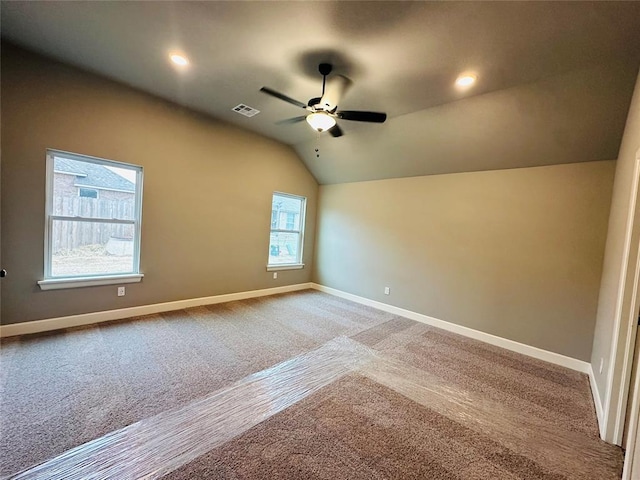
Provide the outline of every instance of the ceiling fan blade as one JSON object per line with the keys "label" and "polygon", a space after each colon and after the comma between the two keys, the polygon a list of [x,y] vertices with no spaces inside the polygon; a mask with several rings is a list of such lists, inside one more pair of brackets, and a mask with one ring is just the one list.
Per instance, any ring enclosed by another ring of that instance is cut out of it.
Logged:
{"label": "ceiling fan blade", "polygon": [[307,105],[301,102],[291,98],[281,93],[271,89],[267,87],[261,87],[260,91],[294,105],[306,109]]}
{"label": "ceiling fan blade", "polygon": [[337,117],[345,120],[367,122],[381,123],[385,122],[387,117],[386,113],[363,111],[339,111],[335,113]]}
{"label": "ceiling fan blade", "polygon": [[300,117],[295,117],[282,120],[275,122],[278,125],[294,124],[297,123],[304,121],[306,118],[306,116],[298,116]]}
{"label": "ceiling fan blade", "polygon": [[328,130],[332,137],[339,137],[343,135],[343,132],[340,127],[336,124],[336,125]]}
{"label": "ceiling fan blade", "polygon": [[341,75],[335,75],[330,78],[320,102],[320,106],[326,111],[332,111],[336,109],[342,97],[351,84],[351,80]]}

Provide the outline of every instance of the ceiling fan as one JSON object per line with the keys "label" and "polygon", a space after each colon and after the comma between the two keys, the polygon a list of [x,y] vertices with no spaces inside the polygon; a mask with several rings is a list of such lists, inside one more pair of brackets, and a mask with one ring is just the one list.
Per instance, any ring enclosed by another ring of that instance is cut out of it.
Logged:
{"label": "ceiling fan", "polygon": [[286,119],[276,123],[281,124],[294,124],[305,120],[318,132],[328,131],[334,137],[339,137],[344,134],[338,125],[336,119],[364,122],[382,123],[386,121],[387,113],[364,111],[342,110],[336,109],[341,98],[352,81],[341,75],[333,75],[327,85],[327,76],[332,72],[332,65],[327,63],[320,63],[319,72],[323,77],[322,96],[312,98],[305,104],[267,87],[262,87],[260,91],[308,111],[305,115]]}

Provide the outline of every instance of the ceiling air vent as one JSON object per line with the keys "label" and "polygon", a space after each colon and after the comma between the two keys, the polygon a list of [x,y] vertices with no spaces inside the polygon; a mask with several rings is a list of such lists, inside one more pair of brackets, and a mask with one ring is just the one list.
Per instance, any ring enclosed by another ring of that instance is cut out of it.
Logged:
{"label": "ceiling air vent", "polygon": [[244,104],[239,104],[239,105],[233,108],[232,110],[238,113],[247,117],[252,117],[260,113],[260,111]]}

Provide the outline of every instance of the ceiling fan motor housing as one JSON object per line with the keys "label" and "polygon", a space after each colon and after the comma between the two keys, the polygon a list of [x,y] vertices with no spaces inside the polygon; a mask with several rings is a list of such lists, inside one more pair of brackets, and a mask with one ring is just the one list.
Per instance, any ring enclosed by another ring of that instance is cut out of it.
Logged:
{"label": "ceiling fan motor housing", "polygon": [[320,63],[319,66],[319,71],[321,75],[325,76],[331,73],[332,69],[332,65],[328,63]]}
{"label": "ceiling fan motor housing", "polygon": [[313,97],[315,98],[311,98],[308,102],[308,106],[310,107],[313,107],[321,103],[321,97]]}

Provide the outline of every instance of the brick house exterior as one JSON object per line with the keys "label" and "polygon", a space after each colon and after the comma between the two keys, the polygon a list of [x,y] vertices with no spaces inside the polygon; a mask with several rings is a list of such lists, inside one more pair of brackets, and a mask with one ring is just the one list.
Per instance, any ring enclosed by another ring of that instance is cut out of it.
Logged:
{"label": "brick house exterior", "polygon": [[105,200],[134,201],[135,187],[133,183],[110,170],[102,165],[76,161],[63,158],[56,158],[54,168],[54,195],[67,197],[82,196],[81,193],[95,194],[95,198]]}

